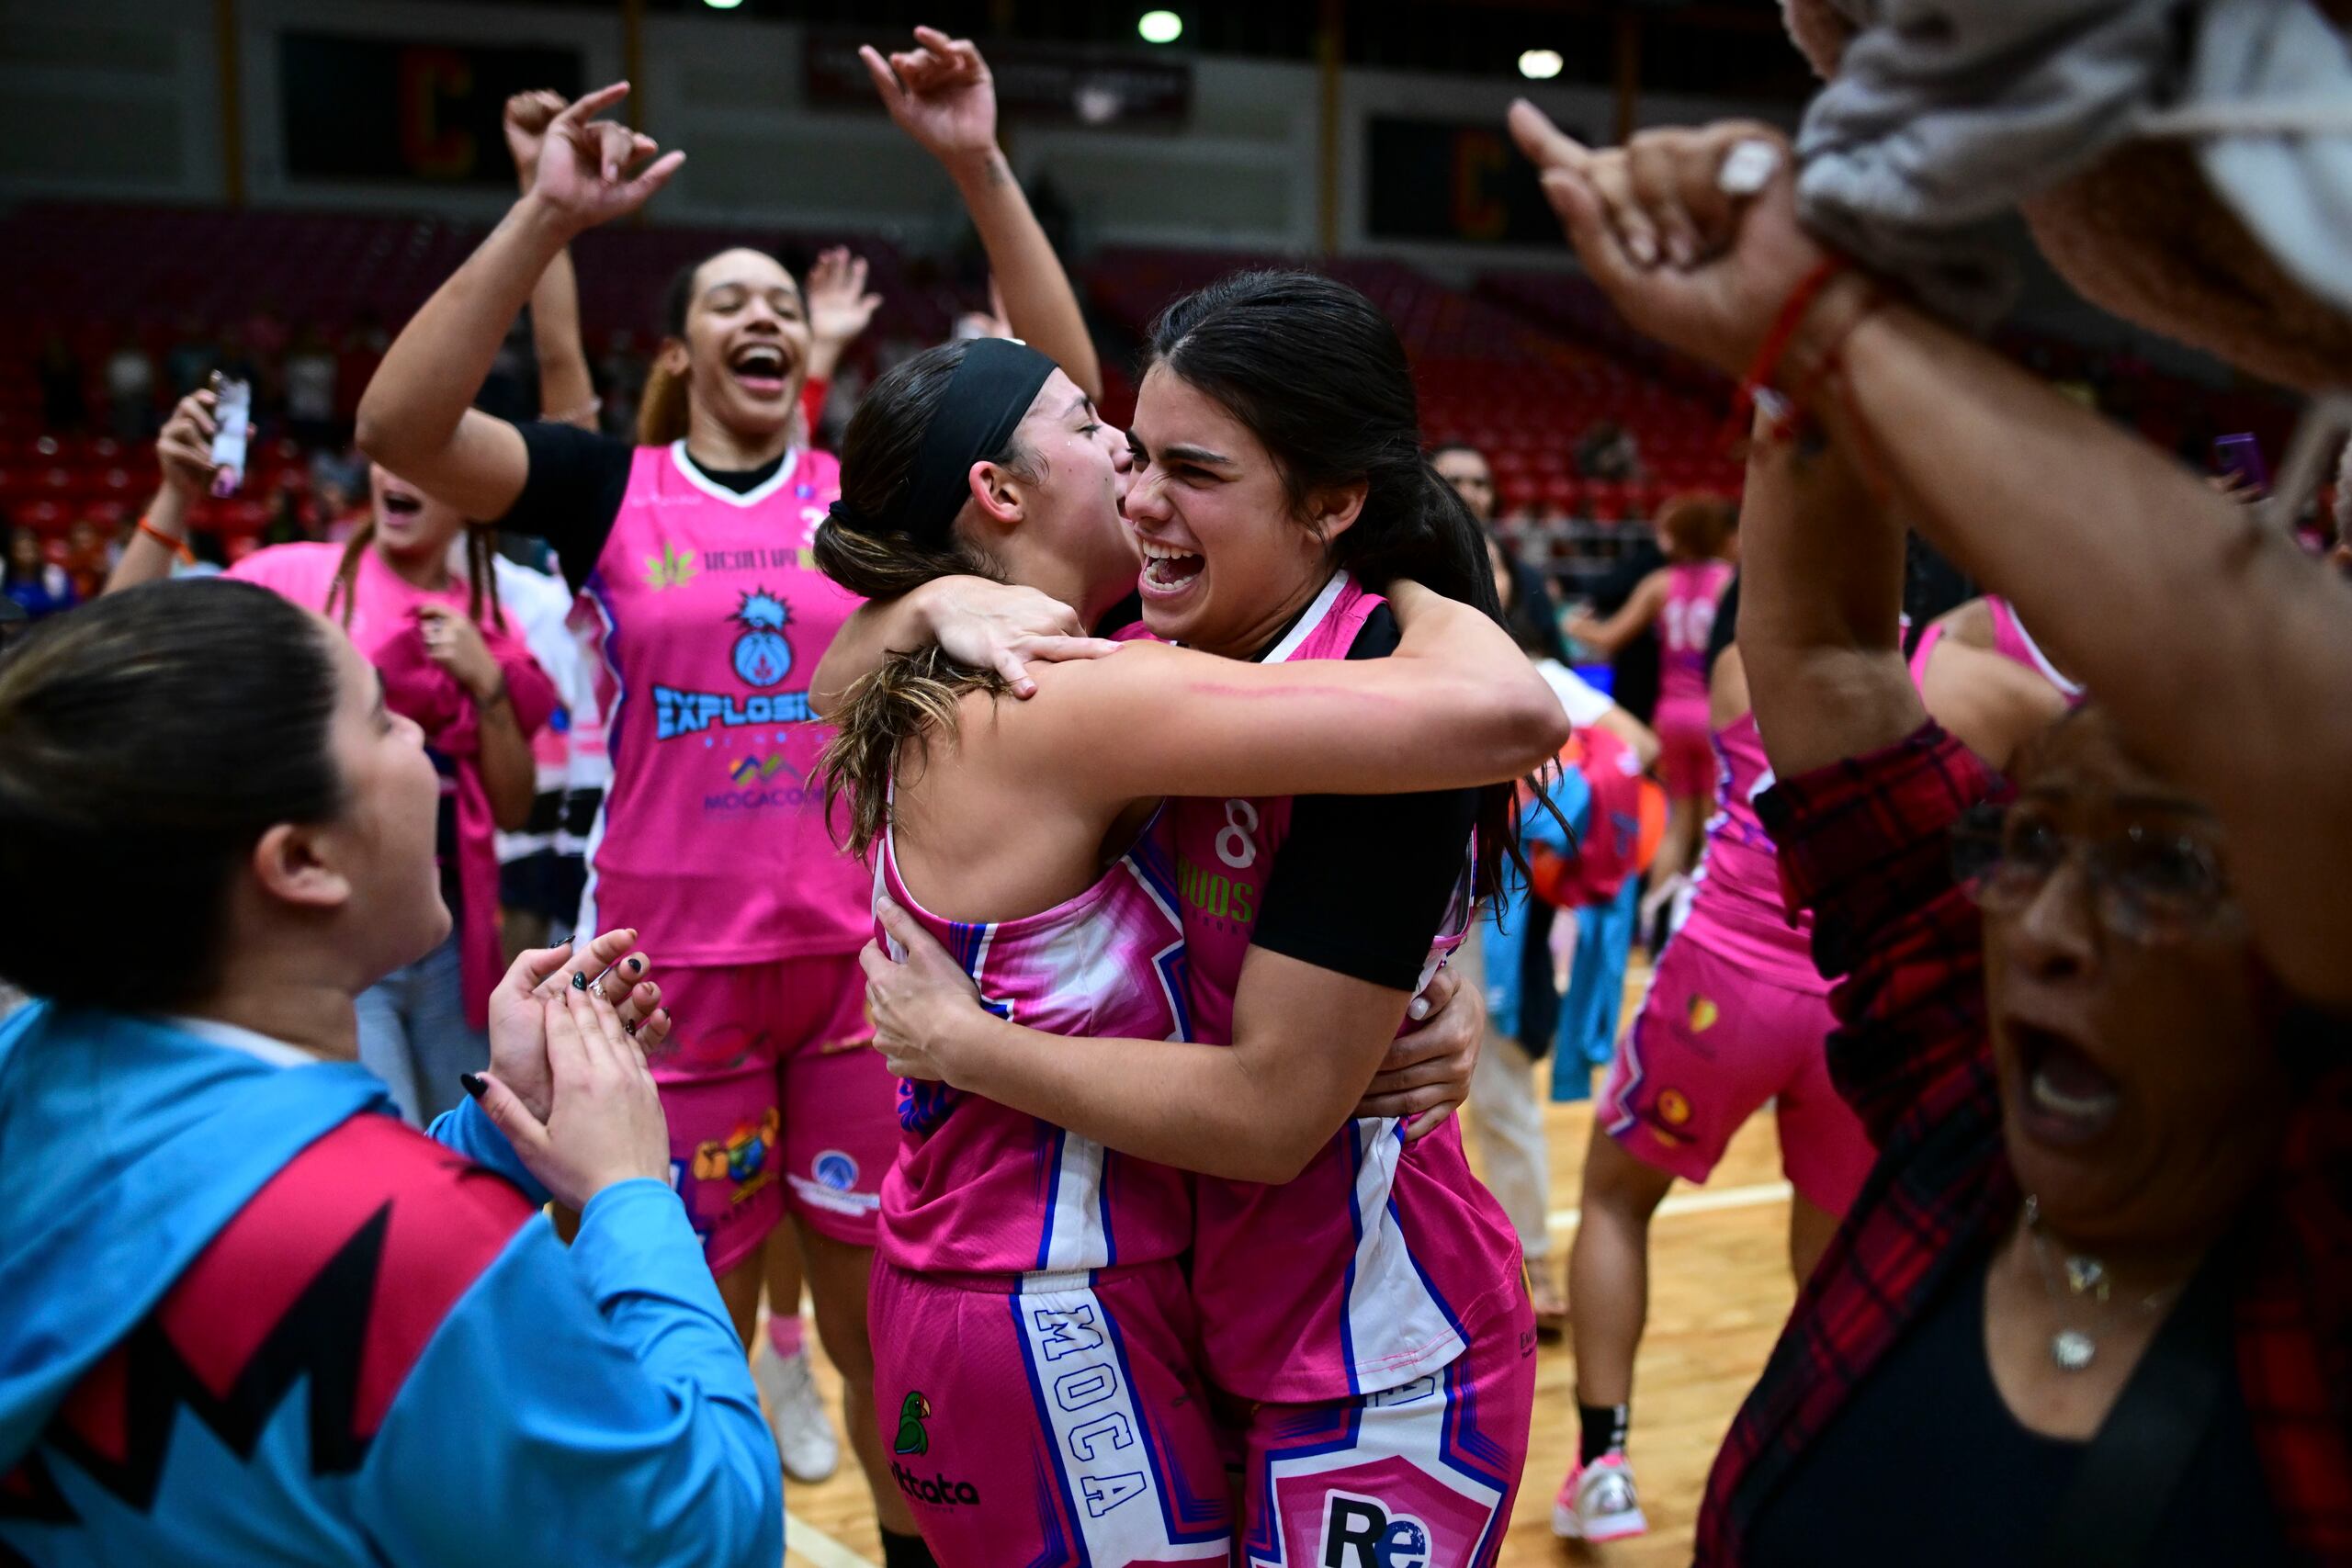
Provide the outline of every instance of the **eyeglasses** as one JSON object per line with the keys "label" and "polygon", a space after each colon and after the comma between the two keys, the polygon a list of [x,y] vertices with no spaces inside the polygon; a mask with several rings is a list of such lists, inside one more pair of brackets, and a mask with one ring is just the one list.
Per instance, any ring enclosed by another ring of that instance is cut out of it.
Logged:
{"label": "eyeglasses", "polygon": [[2193,835],[2133,825],[2112,837],[2090,842],[2065,833],[2033,807],[1982,806],[1962,816],[1951,831],[1951,864],[1955,878],[1982,909],[2007,916],[2028,908],[2067,859],[2081,854],[2099,921],[2114,935],[2141,944],[2158,945],[2185,941],[2235,919],[2238,912],[2213,845]]}

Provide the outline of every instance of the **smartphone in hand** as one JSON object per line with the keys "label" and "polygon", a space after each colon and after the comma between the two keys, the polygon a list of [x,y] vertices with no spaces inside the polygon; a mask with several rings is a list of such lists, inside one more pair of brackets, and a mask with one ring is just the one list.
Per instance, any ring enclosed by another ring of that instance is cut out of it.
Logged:
{"label": "smartphone in hand", "polygon": [[2233,488],[2250,488],[2266,497],[2271,490],[2270,478],[2256,435],[2246,433],[2222,436],[2215,441],[2213,448],[2214,470],[2217,476],[2228,479]]}
{"label": "smartphone in hand", "polygon": [[215,471],[210,492],[216,497],[228,497],[241,487],[247,461],[247,446],[252,410],[251,385],[245,380],[215,373],[213,378],[215,430],[210,454]]}

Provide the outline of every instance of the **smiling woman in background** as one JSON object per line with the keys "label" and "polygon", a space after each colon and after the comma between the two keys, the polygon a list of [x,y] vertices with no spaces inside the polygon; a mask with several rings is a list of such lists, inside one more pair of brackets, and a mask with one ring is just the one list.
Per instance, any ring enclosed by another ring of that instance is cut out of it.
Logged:
{"label": "smiling woman in background", "polygon": [[[260,584],[338,622],[379,671],[390,709],[420,726],[442,786],[435,847],[445,900],[457,919],[454,931],[429,953],[385,976],[360,998],[359,1059],[384,1079],[405,1117],[422,1125],[458,1103],[460,1074],[480,1070],[488,1058],[486,1005],[502,963],[494,832],[526,824],[537,784],[529,739],[546,724],[556,704],[556,689],[518,633],[510,636],[492,570],[492,535],[378,466],[370,468],[370,513],[346,544],[291,543],[254,550],[225,575]],[[212,481],[213,393],[200,390],[181,401],[157,443],[164,481],[107,584],[109,592],[165,576],[187,544],[188,510]],[[449,569],[454,546],[462,535],[468,569],[462,581]]]}

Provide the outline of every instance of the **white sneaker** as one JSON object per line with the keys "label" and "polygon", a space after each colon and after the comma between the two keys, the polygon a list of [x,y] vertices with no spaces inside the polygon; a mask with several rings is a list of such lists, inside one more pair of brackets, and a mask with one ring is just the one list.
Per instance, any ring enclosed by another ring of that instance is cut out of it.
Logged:
{"label": "white sneaker", "polygon": [[833,1475],[839,1465],[839,1441],[814,1381],[807,1348],[787,1358],[764,1346],[752,1367],[778,1448],[785,1473],[796,1482],[813,1485]]}
{"label": "white sneaker", "polygon": [[1570,1470],[1555,1500],[1553,1517],[1554,1533],[1560,1538],[1602,1543],[1645,1534],[1648,1526],[1638,1501],[1629,1461],[1623,1454],[1611,1452],[1589,1464]]}

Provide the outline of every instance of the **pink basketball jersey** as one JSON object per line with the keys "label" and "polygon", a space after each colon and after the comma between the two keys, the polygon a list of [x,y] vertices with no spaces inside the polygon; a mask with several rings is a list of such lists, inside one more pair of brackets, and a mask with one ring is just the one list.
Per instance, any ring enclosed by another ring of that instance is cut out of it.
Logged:
{"label": "pink basketball jersey", "polygon": [[842,624],[861,602],[816,570],[808,547],[839,488],[838,462],[823,452],[796,450],[770,480],[741,495],[713,483],[690,465],[682,443],[639,449],[617,519],[585,588],[605,619],[604,656],[618,691],[606,722],[613,779],[591,844],[581,930],[635,926],[666,964],[735,964],[858,951],[871,932],[870,876],[829,833],[814,767],[831,729],[811,716],[808,679]]}
{"label": "pink basketball jersey", "polygon": [[[1283,1402],[1326,1401],[1398,1387],[1450,1363],[1519,1287],[1521,1265],[1517,1240],[1500,1209],[1469,1171],[1454,1122],[1408,1148],[1396,1120],[1358,1120],[1341,1128],[1293,1182],[1279,1187],[1199,1177],[1193,1277],[1210,1380],[1246,1399]],[[1175,799],[1167,810],[1173,826],[1196,1040],[1229,1043],[1235,995],[1269,874],[1291,824],[1291,799]],[[1343,659],[1380,600],[1339,573],[1266,660]],[[1463,888],[1431,947],[1421,985],[1459,942],[1469,918],[1466,863]]]}
{"label": "pink basketball jersey", "polygon": [[1703,855],[1688,916],[1675,941],[1688,936],[1752,972],[1757,977],[1785,989],[1817,992],[1826,988],[1811,958],[1811,917],[1803,915],[1792,926],[1786,914],[1775,848],[1756,809],[1754,801],[1775,783],[1752,713],[1713,733],[1719,768],[1716,813],[1708,824]]}
{"label": "pink basketball jersey", "polygon": [[2087,698],[2084,688],[2060,672],[2025,627],[2012,605],[2001,596],[1988,595],[1984,601],[1995,628],[1995,648],[1997,652],[2041,676],[2073,706],[2079,706]]}
{"label": "pink basketball jersey", "polygon": [[[1191,1176],[1128,1156],[1027,1114],[939,1083],[909,1080],[900,1084],[901,1147],[881,1190],[879,1255],[912,1272],[996,1275],[1080,1272],[1177,1258],[1192,1242]],[[874,882],[941,942],[972,976],[989,1010],[1026,1026],[1073,1038],[1186,1039],[1183,934],[1167,847],[1159,836],[1164,812],[1090,889],[1042,913],[990,923],[955,922],[926,911],[904,883],[887,831]]]}
{"label": "pink basketball jersey", "polygon": [[1661,648],[1659,701],[1678,699],[1705,701],[1707,694],[1706,656],[1719,604],[1735,571],[1726,561],[1710,560],[1668,565],[1668,588],[1657,626]]}

